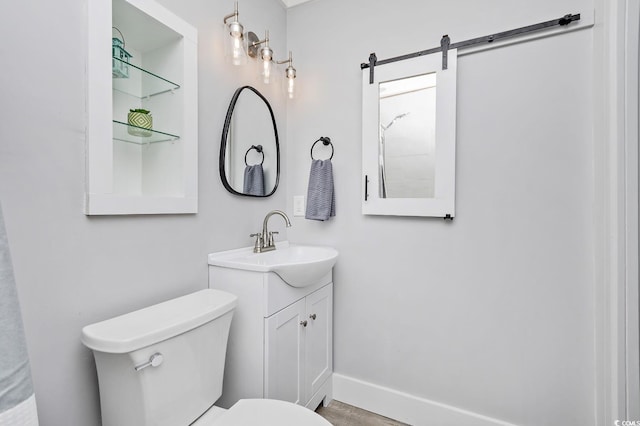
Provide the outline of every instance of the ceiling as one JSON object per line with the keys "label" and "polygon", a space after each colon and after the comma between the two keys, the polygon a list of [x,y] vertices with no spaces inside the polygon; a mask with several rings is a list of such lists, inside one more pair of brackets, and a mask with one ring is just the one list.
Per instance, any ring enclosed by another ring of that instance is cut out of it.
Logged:
{"label": "ceiling", "polygon": [[312,0],[281,0],[285,5],[287,7],[291,7],[307,2]]}

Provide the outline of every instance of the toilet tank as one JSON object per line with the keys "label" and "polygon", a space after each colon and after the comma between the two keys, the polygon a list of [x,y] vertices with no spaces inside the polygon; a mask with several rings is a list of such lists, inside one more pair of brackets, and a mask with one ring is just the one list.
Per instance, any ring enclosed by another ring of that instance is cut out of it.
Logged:
{"label": "toilet tank", "polygon": [[[237,302],[237,296],[219,290],[207,289],[114,318],[84,327],[82,331],[82,343],[93,350],[98,376],[103,426],[179,426],[191,424],[221,397],[228,334],[233,312]],[[162,354],[162,363],[135,370],[147,362],[156,354]]]}

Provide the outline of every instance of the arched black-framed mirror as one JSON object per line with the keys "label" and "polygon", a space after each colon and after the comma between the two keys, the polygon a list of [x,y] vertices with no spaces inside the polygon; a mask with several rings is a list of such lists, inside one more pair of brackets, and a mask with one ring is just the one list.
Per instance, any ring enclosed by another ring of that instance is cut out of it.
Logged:
{"label": "arched black-framed mirror", "polygon": [[250,86],[243,86],[236,90],[228,108],[222,133],[219,162],[220,177],[225,188],[233,194],[254,197],[267,197],[273,195],[278,187],[280,171],[280,158],[278,132],[273,111],[267,99],[257,90]]}

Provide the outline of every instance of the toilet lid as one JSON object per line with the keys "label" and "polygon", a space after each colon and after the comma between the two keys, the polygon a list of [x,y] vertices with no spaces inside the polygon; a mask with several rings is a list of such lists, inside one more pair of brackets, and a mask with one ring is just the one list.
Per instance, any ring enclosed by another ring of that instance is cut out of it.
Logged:
{"label": "toilet lid", "polygon": [[312,411],[304,407],[288,402],[278,400],[264,399],[244,399],[239,401],[234,405],[214,422],[214,426],[245,426],[249,425],[272,426],[331,426],[331,424],[319,415]]}

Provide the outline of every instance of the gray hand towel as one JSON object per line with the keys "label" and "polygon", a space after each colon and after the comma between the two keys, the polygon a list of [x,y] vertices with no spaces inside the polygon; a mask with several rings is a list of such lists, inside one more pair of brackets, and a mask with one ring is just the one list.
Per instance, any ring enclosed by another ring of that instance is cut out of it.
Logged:
{"label": "gray hand towel", "polygon": [[332,164],[330,160],[313,160],[310,171],[305,219],[324,221],[335,215],[335,201],[334,182],[332,168]]}
{"label": "gray hand towel", "polygon": [[244,178],[243,193],[248,195],[265,196],[264,174],[262,164],[257,164],[255,165],[250,165],[246,166],[244,173]]}
{"label": "gray hand towel", "polygon": [[1,209],[0,211],[0,358],[0,419],[3,413],[27,401],[34,394],[25,337],[13,271],[9,247]]}

